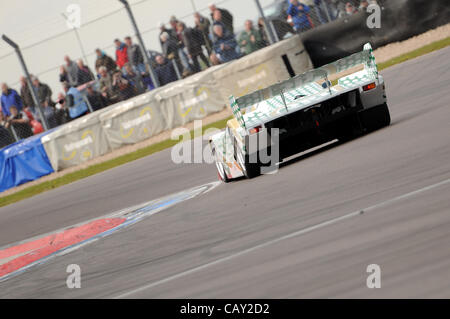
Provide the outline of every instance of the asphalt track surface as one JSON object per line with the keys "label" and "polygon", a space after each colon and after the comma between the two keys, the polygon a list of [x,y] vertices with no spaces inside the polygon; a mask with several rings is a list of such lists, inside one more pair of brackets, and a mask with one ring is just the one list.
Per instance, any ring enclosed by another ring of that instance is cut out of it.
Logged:
{"label": "asphalt track surface", "polygon": [[[450,297],[450,59],[450,47],[381,71],[386,80],[388,100],[392,118],[392,126],[343,144],[333,145],[283,164],[277,174],[220,185],[208,193],[165,210],[134,225],[63,256],[57,257],[18,276],[0,283],[0,298],[317,298],[345,298]],[[117,210],[215,180],[215,165],[197,164],[174,165],[168,150],[0,209],[0,246],[6,245],[101,216]],[[77,263],[81,268],[81,289],[68,289],[66,285],[66,266]],[[381,289],[367,289],[367,267],[370,263],[381,266]]]}

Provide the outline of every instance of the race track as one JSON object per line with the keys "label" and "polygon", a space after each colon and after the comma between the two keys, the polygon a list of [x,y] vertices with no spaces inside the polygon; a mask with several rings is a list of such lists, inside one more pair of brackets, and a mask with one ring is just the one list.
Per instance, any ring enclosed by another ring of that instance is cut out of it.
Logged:
{"label": "race track", "polygon": [[[52,259],[0,284],[0,298],[344,298],[450,297],[450,106],[449,88],[450,78],[450,47],[393,67],[381,72],[385,78],[392,126],[343,144],[334,144],[283,164],[277,174],[220,185],[207,193],[172,207],[115,233],[67,254]],[[174,165],[168,150],[0,209],[0,247],[99,217],[118,210],[216,180],[215,165],[199,164]],[[81,266],[81,289],[68,289],[66,268],[70,263]],[[381,289],[367,289],[367,267],[370,263],[381,266]]]}

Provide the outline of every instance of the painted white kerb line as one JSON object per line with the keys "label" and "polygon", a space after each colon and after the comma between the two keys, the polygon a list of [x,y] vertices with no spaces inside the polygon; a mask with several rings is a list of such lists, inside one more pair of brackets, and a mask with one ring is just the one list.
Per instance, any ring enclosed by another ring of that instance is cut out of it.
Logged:
{"label": "painted white kerb line", "polygon": [[230,260],[282,241],[308,233],[318,229],[320,229],[347,219],[355,217],[376,209],[413,196],[450,183],[450,178],[443,181],[393,198],[382,202],[357,211],[308,227],[283,236],[266,242],[249,248],[236,253],[188,270],[163,279],[135,289],[117,296],[113,297],[113,299],[117,299],[124,298],[143,291],[168,282],[200,271],[210,267]]}

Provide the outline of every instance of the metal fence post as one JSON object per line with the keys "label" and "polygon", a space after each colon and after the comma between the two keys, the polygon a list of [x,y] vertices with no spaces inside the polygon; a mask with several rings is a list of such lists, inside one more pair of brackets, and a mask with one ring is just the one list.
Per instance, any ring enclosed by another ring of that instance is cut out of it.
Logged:
{"label": "metal fence post", "polygon": [[178,78],[178,80],[182,79],[182,77],[178,67],[177,63],[175,59],[172,59],[172,63],[175,70],[176,74]]}
{"label": "metal fence post", "polygon": [[129,4],[126,0],[119,0],[124,6],[127,11],[128,14],[131,22],[134,29],[140,45],[146,63],[148,67],[150,76],[154,86],[157,88],[160,86],[159,82],[155,74],[151,64],[151,61],[148,55],[148,51],[146,50],[144,42],[140,33],[134,17]]}
{"label": "metal fence post", "polygon": [[270,44],[273,44],[277,42],[275,36],[271,27],[271,24],[269,24],[265,16],[261,5],[259,1],[260,0],[255,0],[256,5],[258,9],[259,13],[263,19],[266,31],[267,31],[267,36],[268,34]]}
{"label": "metal fence post", "polygon": [[40,104],[35,92],[32,86],[31,78],[24,60],[20,49],[18,45],[5,35],[3,33],[2,38],[2,39],[15,49],[16,52],[24,72],[27,79],[27,83],[34,102],[38,109],[39,114],[45,131],[47,131],[49,127],[47,121],[47,120],[44,116],[43,111]]}

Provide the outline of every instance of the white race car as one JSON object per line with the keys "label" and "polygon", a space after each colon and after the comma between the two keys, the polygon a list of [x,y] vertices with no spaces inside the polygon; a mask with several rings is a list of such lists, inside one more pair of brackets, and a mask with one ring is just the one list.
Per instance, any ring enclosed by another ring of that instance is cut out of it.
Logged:
{"label": "white race car", "polygon": [[228,121],[226,129],[210,137],[209,142],[217,167],[219,177],[224,183],[241,176],[252,178],[272,169],[284,158],[335,139],[346,139],[358,133],[372,131],[390,125],[390,116],[386,101],[385,85],[383,78],[378,72],[371,45],[367,43],[362,51],[266,88],[238,98],[230,97],[230,103],[234,118]]}

